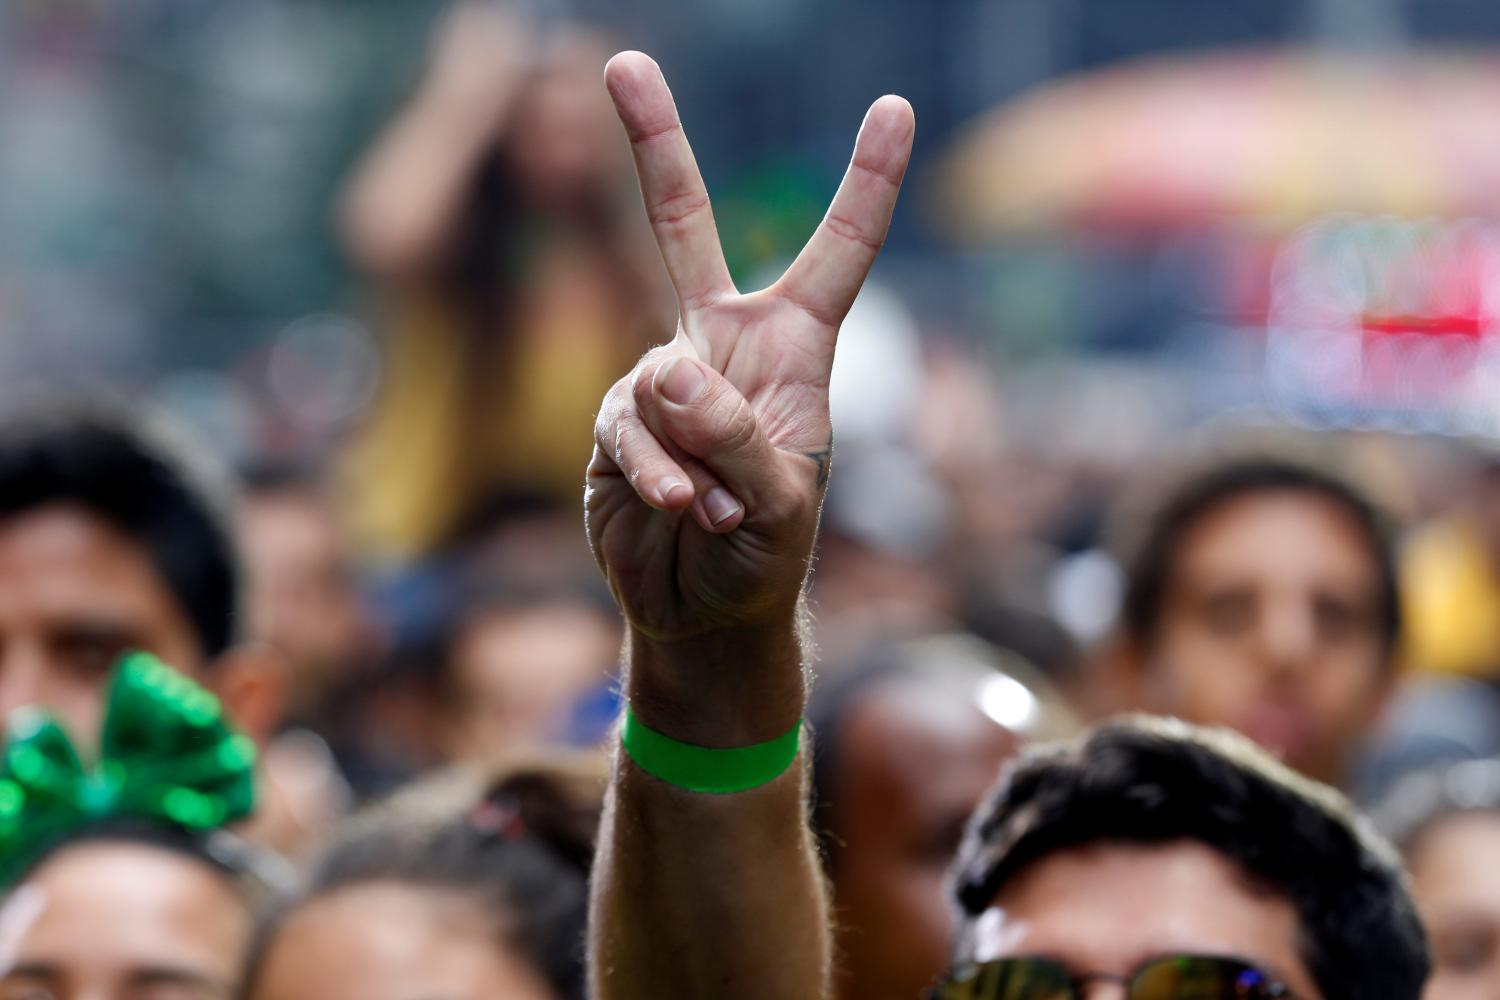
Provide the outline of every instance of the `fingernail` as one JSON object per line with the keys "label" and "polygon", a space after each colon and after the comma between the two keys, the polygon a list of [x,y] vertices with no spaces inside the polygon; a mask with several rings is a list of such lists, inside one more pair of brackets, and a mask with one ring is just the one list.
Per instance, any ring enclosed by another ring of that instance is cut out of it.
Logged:
{"label": "fingernail", "polygon": [[705,380],[695,361],[680,357],[668,363],[659,373],[659,384],[661,393],[668,401],[681,405],[689,404],[699,395]]}
{"label": "fingernail", "polygon": [[669,478],[662,481],[659,488],[663,504],[671,505],[674,495],[688,490],[688,485],[681,480],[674,478]]}
{"label": "fingernail", "polygon": [[727,490],[721,487],[715,487],[708,492],[704,499],[704,509],[711,523],[717,526],[732,517],[741,509],[739,504]]}

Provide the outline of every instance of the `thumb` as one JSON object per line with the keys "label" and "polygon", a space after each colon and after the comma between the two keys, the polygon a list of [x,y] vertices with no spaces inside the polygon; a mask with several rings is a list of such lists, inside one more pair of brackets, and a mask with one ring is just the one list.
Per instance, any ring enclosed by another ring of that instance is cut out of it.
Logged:
{"label": "thumb", "polygon": [[736,387],[710,366],[688,356],[678,356],[659,366],[651,383],[652,400],[660,428],[679,449],[700,460],[747,508],[748,516],[777,484],[780,459],[750,405]]}

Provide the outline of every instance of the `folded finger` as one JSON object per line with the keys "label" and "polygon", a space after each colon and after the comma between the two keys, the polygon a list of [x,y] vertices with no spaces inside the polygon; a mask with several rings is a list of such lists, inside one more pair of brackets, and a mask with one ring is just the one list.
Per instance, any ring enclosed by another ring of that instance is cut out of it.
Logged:
{"label": "folded finger", "polygon": [[609,462],[630,484],[643,501],[654,508],[665,511],[680,510],[689,505],[695,496],[691,478],[645,424],[628,396],[621,400],[612,392],[613,405],[607,405],[595,425],[596,453],[590,468],[590,476],[609,471],[600,462]]}
{"label": "folded finger", "polygon": [[[666,359],[654,372],[648,388],[654,424],[673,447],[701,462],[726,489],[729,499],[742,506],[753,505],[775,486],[779,472],[779,457],[747,401],[731,383],[711,367],[689,356]],[[734,515],[721,500],[704,496],[710,519],[721,520]]]}

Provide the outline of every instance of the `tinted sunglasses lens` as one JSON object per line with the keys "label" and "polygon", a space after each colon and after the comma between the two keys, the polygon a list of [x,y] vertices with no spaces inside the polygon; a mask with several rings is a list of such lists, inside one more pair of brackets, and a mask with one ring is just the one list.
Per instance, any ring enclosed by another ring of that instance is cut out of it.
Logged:
{"label": "tinted sunglasses lens", "polygon": [[1075,1000],[1068,975],[1059,965],[1042,959],[1018,958],[985,963],[956,976],[936,992],[937,1000]]}
{"label": "tinted sunglasses lens", "polygon": [[1190,956],[1178,956],[1154,962],[1142,969],[1132,982],[1129,994],[1130,1000],[1265,1000],[1274,996],[1270,978],[1249,965],[1230,959]]}

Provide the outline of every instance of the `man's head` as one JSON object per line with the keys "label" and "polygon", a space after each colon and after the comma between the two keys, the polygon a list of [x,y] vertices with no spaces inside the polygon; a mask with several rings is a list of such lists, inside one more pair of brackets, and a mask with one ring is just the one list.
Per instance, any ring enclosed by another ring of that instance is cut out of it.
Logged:
{"label": "man's head", "polygon": [[258,736],[274,715],[262,665],[234,652],[238,571],[222,498],[189,452],[161,429],[123,408],[55,401],[0,416],[0,719],[19,704],[41,704],[56,713],[76,739],[87,740],[99,729],[103,685],[114,662],[128,649],[144,649],[217,690],[247,730]]}
{"label": "man's head", "polygon": [[1036,748],[1011,767],[989,803],[978,813],[959,859],[955,891],[964,918],[955,959],[958,966],[1004,958],[1045,955],[1077,974],[1127,975],[1147,960],[1180,953],[1238,958],[1287,985],[1302,999],[1416,1000],[1429,969],[1425,939],[1394,853],[1354,817],[1337,793],[1296,776],[1238,737],[1161,720],[1135,719],[1105,725],[1079,741]]}
{"label": "man's head", "polygon": [[944,883],[970,815],[992,785],[1001,766],[1028,738],[1056,736],[1071,730],[1070,721],[1024,664],[970,637],[951,635],[881,645],[816,687],[807,717],[814,736],[814,823],[833,891],[839,959],[837,996],[865,1000],[910,1000],[944,968],[955,923]]}
{"label": "man's head", "polygon": [[1130,567],[1123,612],[1127,675],[1137,706],[1205,725],[1227,726],[1246,734],[1312,778],[1337,783],[1345,780],[1351,759],[1379,715],[1391,690],[1393,651],[1400,630],[1397,584],[1389,538],[1372,506],[1350,487],[1326,474],[1270,458],[1223,464],[1185,483],[1162,504],[1148,526]]}
{"label": "man's head", "polygon": [[1432,944],[1433,972],[1423,1000],[1485,1000],[1500,994],[1500,759],[1469,760],[1404,777],[1374,812],[1377,822],[1405,854],[1417,904]]}

